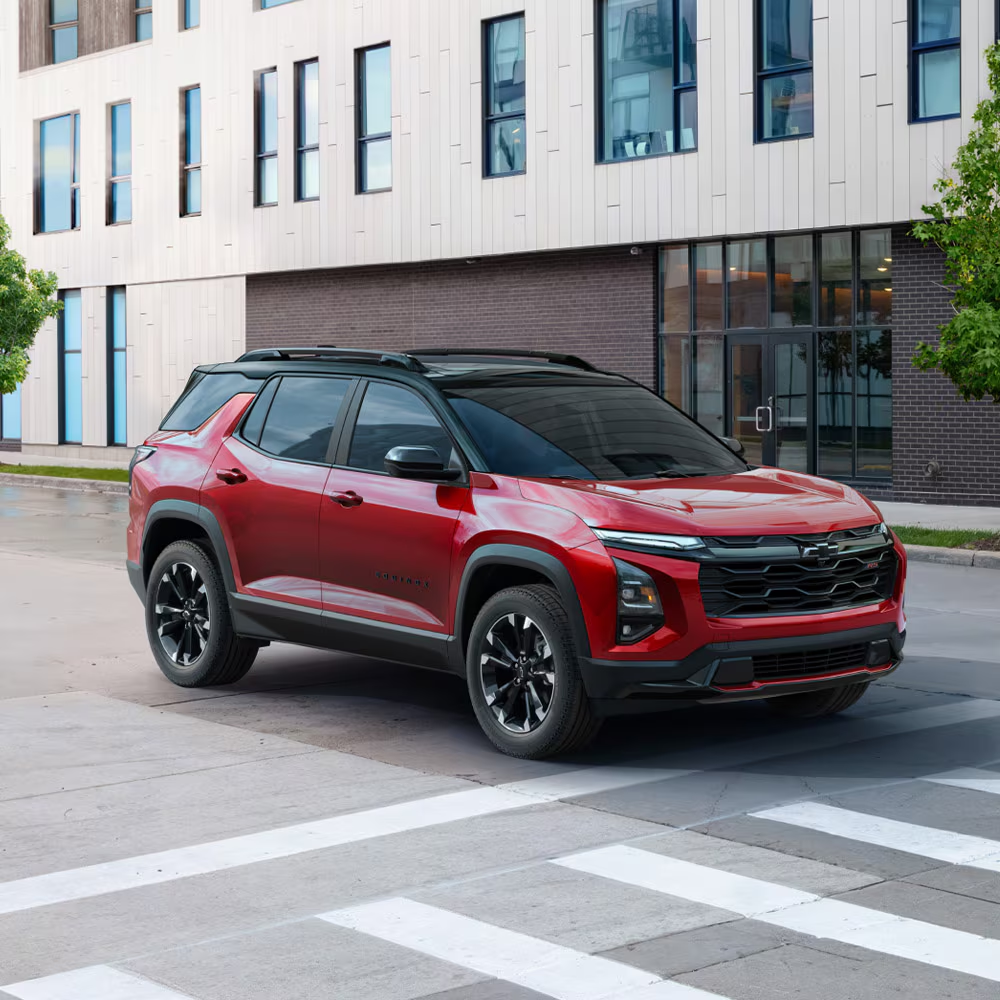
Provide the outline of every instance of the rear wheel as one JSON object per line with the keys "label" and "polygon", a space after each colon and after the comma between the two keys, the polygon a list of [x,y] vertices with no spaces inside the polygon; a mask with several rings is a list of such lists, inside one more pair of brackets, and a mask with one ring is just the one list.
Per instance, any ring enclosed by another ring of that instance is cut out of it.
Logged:
{"label": "rear wheel", "polygon": [[861,682],[822,690],[789,695],[767,699],[767,703],[774,712],[787,717],[796,718],[815,718],[833,715],[841,712],[854,705],[868,690],[869,682]]}
{"label": "rear wheel", "polygon": [[494,746],[506,754],[522,758],[539,759],[582,748],[596,735],[602,721],[594,718],[577,665],[575,645],[566,612],[556,592],[548,586],[532,585],[503,590],[489,599],[479,613],[471,631],[467,656],[467,677],[471,701],[479,723]]}
{"label": "rear wheel", "polygon": [[195,687],[225,685],[241,679],[252,666],[259,646],[256,642],[238,637],[233,630],[225,587],[213,558],[203,546],[190,540],[171,543],[158,557],[150,574],[145,600],[147,633],[152,651],[162,672],[173,683],[183,687]]}

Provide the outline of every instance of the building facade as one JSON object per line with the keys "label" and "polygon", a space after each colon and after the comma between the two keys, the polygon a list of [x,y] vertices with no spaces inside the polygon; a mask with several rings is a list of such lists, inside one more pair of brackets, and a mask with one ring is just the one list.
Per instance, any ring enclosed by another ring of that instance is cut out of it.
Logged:
{"label": "building facade", "polygon": [[1000,414],[990,403],[966,405],[944,379],[912,368],[912,352],[950,313],[941,257],[908,235],[969,129],[977,102],[988,93],[983,51],[997,38],[997,0],[19,0],[0,5],[0,206],[30,264],[57,272],[65,311],[40,332],[22,392],[3,400],[0,447],[57,461],[121,462],[156,425],[196,364],[231,359],[250,346],[312,344],[393,348],[441,345],[564,349],[644,381],[715,431],[741,437],[752,460],[848,481],[878,497],[982,503],[1000,500]]}

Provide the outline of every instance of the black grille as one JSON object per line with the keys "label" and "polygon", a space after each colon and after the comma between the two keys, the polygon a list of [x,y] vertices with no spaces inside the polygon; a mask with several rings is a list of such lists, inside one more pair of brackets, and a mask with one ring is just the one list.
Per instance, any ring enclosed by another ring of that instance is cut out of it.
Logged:
{"label": "black grille", "polygon": [[763,681],[798,678],[863,668],[867,663],[868,643],[850,645],[809,651],[793,651],[752,656],[754,680]]}
{"label": "black grille", "polygon": [[[838,554],[827,559],[805,558],[801,551],[821,540],[814,536],[795,538],[797,555],[788,555],[791,536],[780,540],[783,546],[768,545],[768,554],[756,559],[752,556],[753,545],[745,546],[737,558],[728,558],[721,546],[713,548],[718,559],[702,564],[699,578],[705,613],[710,617],[756,617],[774,615],[821,613],[879,603],[892,597],[899,562],[892,547]],[[725,548],[735,549],[732,539]],[[835,541],[836,536],[822,536]]]}

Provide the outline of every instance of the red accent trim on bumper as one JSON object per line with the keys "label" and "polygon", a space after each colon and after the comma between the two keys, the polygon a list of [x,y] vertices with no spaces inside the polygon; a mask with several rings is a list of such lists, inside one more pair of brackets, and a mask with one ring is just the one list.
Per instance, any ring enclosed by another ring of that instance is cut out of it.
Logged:
{"label": "red accent trim on bumper", "polygon": [[859,668],[845,671],[769,681],[755,681],[747,685],[731,686],[718,686],[717,690],[729,693],[749,692],[774,687],[805,684],[813,682],[855,677],[862,675],[870,676],[890,671],[896,665],[890,662],[885,665]]}

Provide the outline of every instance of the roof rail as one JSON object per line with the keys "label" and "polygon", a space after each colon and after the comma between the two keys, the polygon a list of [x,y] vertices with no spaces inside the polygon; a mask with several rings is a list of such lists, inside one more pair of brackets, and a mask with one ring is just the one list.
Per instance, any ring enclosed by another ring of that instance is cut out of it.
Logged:
{"label": "roof rail", "polygon": [[410,350],[406,353],[413,358],[433,356],[449,356],[487,358],[491,357],[502,358],[535,358],[587,371],[600,371],[595,366],[575,355],[553,352],[530,350],[495,349],[440,347],[442,348],[425,348]]}
{"label": "roof rail", "polygon": [[351,348],[340,348],[325,346],[261,348],[249,351],[238,358],[236,362],[310,360],[350,360],[406,369],[412,371],[421,371],[425,368],[419,361],[407,354]]}

